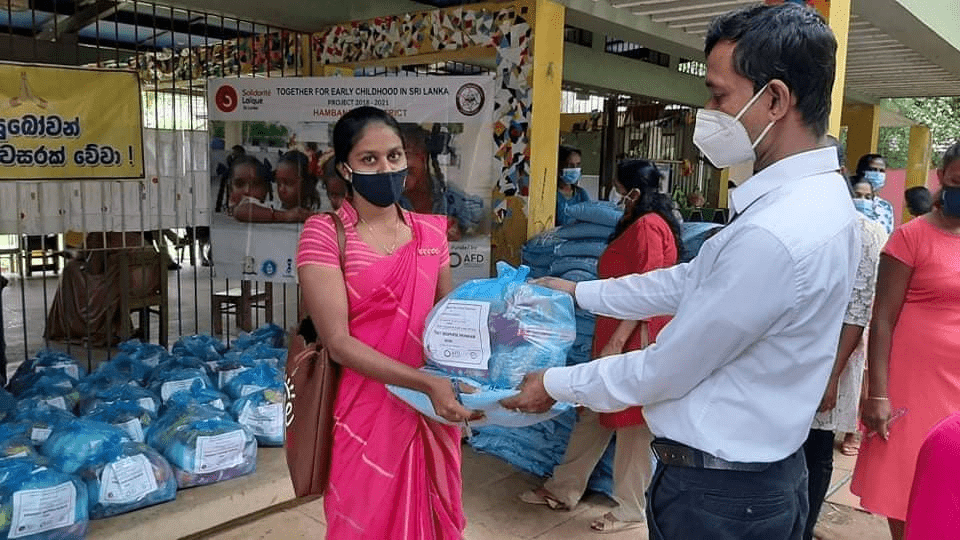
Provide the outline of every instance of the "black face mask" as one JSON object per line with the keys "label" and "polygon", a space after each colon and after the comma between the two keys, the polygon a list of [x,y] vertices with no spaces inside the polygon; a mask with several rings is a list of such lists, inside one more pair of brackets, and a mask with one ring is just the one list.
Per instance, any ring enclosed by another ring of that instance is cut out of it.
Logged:
{"label": "black face mask", "polygon": [[381,173],[365,173],[354,171],[347,166],[351,176],[350,180],[354,190],[366,200],[379,207],[387,207],[397,202],[403,192],[407,173],[407,168],[397,171]]}
{"label": "black face mask", "polygon": [[943,186],[941,194],[941,208],[944,214],[950,217],[956,218],[960,218],[960,187],[948,186]]}

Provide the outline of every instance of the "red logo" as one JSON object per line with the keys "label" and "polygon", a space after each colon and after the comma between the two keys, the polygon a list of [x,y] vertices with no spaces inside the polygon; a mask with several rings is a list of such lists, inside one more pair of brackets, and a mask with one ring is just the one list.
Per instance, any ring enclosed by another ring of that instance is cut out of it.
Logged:
{"label": "red logo", "polygon": [[215,104],[219,110],[225,113],[229,113],[235,110],[239,101],[238,95],[235,89],[229,85],[224,85],[218,89],[215,95]]}

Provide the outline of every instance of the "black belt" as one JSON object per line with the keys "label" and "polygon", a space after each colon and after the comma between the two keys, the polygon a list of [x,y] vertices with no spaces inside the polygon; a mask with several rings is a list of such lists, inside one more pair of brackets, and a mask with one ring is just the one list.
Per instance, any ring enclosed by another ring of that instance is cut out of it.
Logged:
{"label": "black belt", "polygon": [[657,438],[651,443],[651,447],[658,460],[665,465],[718,470],[724,470],[754,472],[759,472],[767,469],[771,463],[755,462],[734,462],[725,460],[708,453],[678,442],[662,438]]}

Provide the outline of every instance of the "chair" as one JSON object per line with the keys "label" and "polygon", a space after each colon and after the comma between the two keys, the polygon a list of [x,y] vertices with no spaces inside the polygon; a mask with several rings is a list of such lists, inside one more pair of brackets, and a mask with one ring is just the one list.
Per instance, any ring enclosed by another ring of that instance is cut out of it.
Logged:
{"label": "chair", "polygon": [[[132,338],[131,320],[129,315],[131,311],[138,311],[140,315],[140,327],[144,334],[144,341],[149,341],[149,313],[156,313],[159,317],[159,329],[158,342],[166,348],[168,341],[169,305],[167,290],[168,282],[167,264],[169,264],[168,257],[151,247],[137,247],[120,250],[116,255],[116,260],[119,267],[120,308],[121,328],[120,337],[124,340]],[[155,271],[159,277],[158,283],[155,287],[150,283]],[[139,284],[135,278],[139,277]]]}
{"label": "chair", "polygon": [[266,282],[263,290],[257,293],[252,292],[252,282],[248,280],[243,280],[239,288],[235,287],[212,294],[213,335],[223,335],[223,316],[236,313],[237,327],[244,331],[249,332],[253,330],[252,321],[252,308],[264,309],[264,320],[268,323],[273,323],[273,293],[272,282]]}
{"label": "chair", "polygon": [[[25,276],[31,277],[34,271],[49,271],[58,272],[60,267],[60,261],[57,253],[59,250],[59,241],[57,235],[26,235],[20,237],[20,247],[23,253]],[[37,258],[41,262],[34,262]]]}

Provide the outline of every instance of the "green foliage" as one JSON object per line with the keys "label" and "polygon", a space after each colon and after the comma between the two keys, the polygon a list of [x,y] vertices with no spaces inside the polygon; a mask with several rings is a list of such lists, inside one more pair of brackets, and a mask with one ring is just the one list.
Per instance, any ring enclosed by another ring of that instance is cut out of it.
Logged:
{"label": "green foliage", "polygon": [[[896,98],[883,100],[882,106],[889,108],[914,121],[928,126],[931,131],[934,164],[939,165],[942,152],[951,145],[960,140],[960,97],[933,97],[929,98]],[[909,127],[888,127],[879,130],[878,152],[885,156],[890,168],[902,168],[906,166],[909,146]]]}

